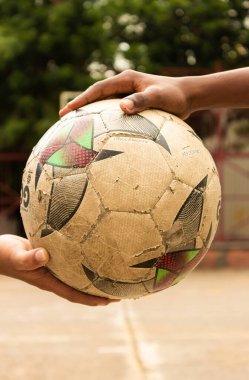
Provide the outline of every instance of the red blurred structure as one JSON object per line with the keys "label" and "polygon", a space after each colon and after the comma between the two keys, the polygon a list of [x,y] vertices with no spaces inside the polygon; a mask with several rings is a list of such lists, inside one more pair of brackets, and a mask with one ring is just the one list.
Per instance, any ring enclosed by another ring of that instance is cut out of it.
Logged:
{"label": "red blurred structure", "polygon": [[[231,246],[231,244],[240,247],[249,247],[249,151],[241,151],[227,148],[225,145],[226,140],[225,135],[229,127],[226,123],[226,111],[224,110],[218,113],[217,118],[216,134],[217,138],[217,145],[216,150],[213,154],[219,172],[222,189],[222,205],[221,209],[219,229],[216,237],[216,241]],[[247,144],[249,148],[249,139]]]}
{"label": "red blurred structure", "polygon": [[2,218],[7,218],[13,215],[18,210],[20,201],[19,194],[20,196],[19,186],[18,181],[20,181],[20,175],[23,168],[28,157],[28,153],[13,152],[9,153],[5,152],[0,152],[0,223]]}

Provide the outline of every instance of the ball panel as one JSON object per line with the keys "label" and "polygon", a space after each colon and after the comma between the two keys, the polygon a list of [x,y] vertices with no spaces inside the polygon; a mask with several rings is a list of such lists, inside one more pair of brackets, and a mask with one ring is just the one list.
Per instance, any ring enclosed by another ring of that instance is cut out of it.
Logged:
{"label": "ball panel", "polygon": [[[95,114],[93,115],[92,115],[94,122],[94,145],[96,142],[96,138],[99,136],[104,135],[108,133],[108,130],[105,125],[102,119],[100,114]],[[101,149],[99,149],[94,148],[98,151]]]}
{"label": "ball panel", "polygon": [[50,196],[50,201],[49,201],[47,217],[46,221],[47,227],[53,230],[59,230],[71,219],[78,209],[81,203],[85,193],[87,185],[87,179],[86,174],[76,174],[53,180],[52,185]]}
{"label": "ball panel", "polygon": [[119,133],[126,132],[136,135],[140,135],[148,138],[152,140],[155,140],[159,132],[159,128],[152,122],[148,119],[140,115],[141,114],[129,115],[124,114],[120,109],[115,110],[111,109],[112,110],[107,110],[103,111],[100,115],[103,122],[106,128],[109,132],[118,131]]}
{"label": "ball panel", "polygon": [[166,162],[160,153],[153,141],[139,138],[119,137],[110,137],[104,147],[105,150],[120,153],[108,159],[94,162],[89,166],[89,178],[96,191],[100,194],[106,208],[116,211],[137,211],[142,212],[149,211],[159,199],[172,180],[172,175]]}
{"label": "ball panel", "polygon": [[145,295],[149,293],[148,288],[147,290],[146,285],[149,285],[153,283],[153,278],[152,280],[148,280],[137,282],[129,282],[115,281],[112,279],[106,278],[102,278],[96,275],[90,270],[88,268],[84,267],[85,272],[87,276],[92,282],[91,286],[87,287],[86,291],[90,291],[97,295],[108,296],[119,298],[137,298]]}
{"label": "ball panel", "polygon": [[200,227],[199,234],[206,247],[209,248],[214,238],[218,225],[221,200],[221,191],[219,179],[217,174],[215,173],[212,177],[210,181],[204,194],[204,199],[203,218]]}
{"label": "ball panel", "polygon": [[[162,235],[166,250],[170,252],[173,250],[182,250],[198,248],[203,246],[203,242],[198,240],[200,226],[203,219],[203,212],[205,200],[204,193],[205,195],[207,178],[206,176],[194,189],[177,181],[173,181],[170,186],[171,192],[167,190],[152,212],[152,216]],[[161,212],[162,209],[167,210],[167,214]]]}
{"label": "ball panel", "polygon": [[[153,219],[158,227],[160,231],[165,232],[165,233],[171,229],[174,221],[176,217],[184,202],[190,194],[193,189],[189,186],[177,180],[172,180],[169,186],[164,193],[151,212]],[[175,239],[178,237],[176,236],[173,238]]]}
{"label": "ball panel", "polygon": [[[165,114],[161,114],[157,113],[153,110],[145,110],[141,112],[138,114],[152,123],[156,126],[157,126],[157,135],[165,122],[166,112]],[[155,140],[157,136],[155,136],[154,139]]]}
{"label": "ball panel", "polygon": [[173,286],[183,280],[189,273],[193,271],[198,264],[202,261],[205,256],[207,252],[207,249],[204,247],[200,249],[197,255],[195,255],[193,259],[188,262],[183,268],[180,273],[176,278],[171,285]]}
{"label": "ball panel", "polygon": [[60,233],[64,235],[75,241],[79,242],[86,238],[86,237],[95,226],[104,211],[99,198],[95,192],[90,182],[86,180],[86,191],[77,211],[67,223],[61,230]]}
{"label": "ball panel", "polygon": [[36,151],[39,156],[41,165],[50,165],[54,167],[62,167],[66,168],[85,167],[93,160],[97,153],[93,149],[93,128],[94,122],[91,115],[84,115],[84,116],[63,122],[56,129],[52,135],[49,135],[49,139],[43,141],[43,144],[38,144]]}
{"label": "ball panel", "polygon": [[165,121],[166,122],[171,121],[175,123],[173,124],[177,124],[183,126],[183,127],[188,129],[192,129],[186,122],[175,115],[168,113],[168,112],[157,109],[150,110],[157,115],[164,117]]}
{"label": "ball panel", "polygon": [[110,137],[110,134],[106,133],[104,134],[99,135],[95,137],[94,138],[93,147],[94,151],[98,152],[98,153],[103,149],[105,144],[106,144]]}
{"label": "ball panel", "polygon": [[120,212],[110,212],[101,219],[94,230],[85,242],[81,243],[85,259],[84,263],[88,268],[92,270],[101,277],[106,277],[115,281],[130,281],[137,282],[148,278],[148,276],[153,277],[153,269],[146,267],[133,267],[135,265],[157,257],[163,253],[163,249],[161,237],[150,216],[151,215]]}
{"label": "ball panel", "polygon": [[118,109],[119,111],[120,107],[119,108],[120,100],[122,99],[108,99],[106,100],[101,100],[97,102],[88,104],[80,108],[80,110],[83,110],[89,113],[93,113],[93,114],[102,112],[103,111],[111,108],[112,110]]}
{"label": "ball panel", "polygon": [[21,205],[20,209],[23,222],[26,234],[28,238],[32,237],[37,231],[42,229],[46,223],[47,211],[50,199],[50,195],[52,184],[52,180],[50,176],[53,174],[49,171],[43,171],[37,175],[37,167],[39,167],[39,161],[37,157],[30,161],[27,165],[24,171],[23,176],[22,184]]}
{"label": "ball panel", "polygon": [[191,192],[187,199],[185,200],[174,221],[173,226],[177,224],[181,225],[182,235],[183,233],[181,245],[174,248],[183,250],[196,248],[196,239],[198,235],[200,225],[203,215],[203,208],[204,198],[203,194],[206,188],[207,176],[203,178]]}
{"label": "ball panel", "polygon": [[198,182],[203,178],[203,173],[210,175],[217,171],[213,160],[209,153],[204,146],[202,142],[190,127],[188,128],[183,128],[183,126],[170,121],[171,122],[166,122],[160,132],[160,135],[163,136],[170,150],[163,149],[158,143],[158,147],[168,163],[176,178],[194,188]]}
{"label": "ball panel", "polygon": [[[48,130],[39,141],[33,150],[33,153],[36,157],[40,152],[40,151],[46,147],[51,146],[55,146],[61,145],[61,141],[66,138],[67,134],[70,130],[74,122],[74,120],[70,119],[69,120],[61,121],[61,120],[57,122],[50,128]],[[60,142],[54,137],[58,136]]]}

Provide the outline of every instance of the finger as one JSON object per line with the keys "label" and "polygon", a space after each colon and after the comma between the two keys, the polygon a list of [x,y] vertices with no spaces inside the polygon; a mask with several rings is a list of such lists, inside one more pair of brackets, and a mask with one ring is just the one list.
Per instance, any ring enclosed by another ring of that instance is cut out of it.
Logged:
{"label": "finger", "polygon": [[33,276],[30,278],[26,278],[26,281],[41,288],[41,289],[49,291],[71,302],[76,303],[82,304],[90,306],[104,306],[114,302],[118,302],[119,300],[110,299],[102,297],[99,297],[87,294],[77,290],[65,284],[55,277],[45,268],[40,268],[35,275],[35,280]]}
{"label": "finger", "polygon": [[95,296],[84,293],[70,287],[64,284],[62,284],[54,291],[53,292],[59,296],[71,302],[76,303],[82,304],[90,306],[106,306],[114,302],[118,302],[121,300],[117,300],[101,297]]}
{"label": "finger", "polygon": [[120,106],[123,111],[128,114],[132,114],[143,111],[144,110],[150,108],[165,109],[165,96],[162,95],[160,89],[151,87],[148,87],[148,88],[141,92],[135,93],[131,95],[128,96],[120,101]]}
{"label": "finger", "polygon": [[111,78],[106,79],[98,82],[91,86],[85,91],[67,104],[64,108],[62,108],[59,112],[60,117],[80,107],[98,100],[104,99],[114,95],[122,94],[126,93],[130,93],[134,91],[136,81],[140,74],[131,70],[127,70]]}
{"label": "finger", "polygon": [[37,248],[39,249],[28,250],[30,251],[23,250],[19,250],[11,257],[13,266],[17,270],[33,270],[45,265],[48,261],[49,260],[49,256],[46,250],[42,248]]}

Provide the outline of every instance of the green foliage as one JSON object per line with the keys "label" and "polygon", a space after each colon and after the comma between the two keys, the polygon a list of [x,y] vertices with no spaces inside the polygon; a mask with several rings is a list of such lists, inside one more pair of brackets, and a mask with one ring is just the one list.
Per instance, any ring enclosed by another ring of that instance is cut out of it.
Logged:
{"label": "green foliage", "polygon": [[0,70],[1,86],[0,90],[1,102],[0,122],[1,128],[0,149],[30,149],[45,130],[58,118],[59,94],[65,90],[83,90],[96,80],[100,79],[129,67],[142,71],[160,73],[163,68],[169,66],[192,66],[213,67],[219,61],[225,69],[248,65],[249,61],[248,49],[249,39],[249,1],[229,0],[100,0],[0,0]]}

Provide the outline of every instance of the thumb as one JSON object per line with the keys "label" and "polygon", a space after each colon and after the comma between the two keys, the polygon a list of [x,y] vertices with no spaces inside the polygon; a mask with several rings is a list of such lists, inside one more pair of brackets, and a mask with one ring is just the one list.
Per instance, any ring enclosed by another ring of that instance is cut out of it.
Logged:
{"label": "thumb", "polygon": [[155,108],[164,109],[165,107],[165,97],[160,88],[153,86],[147,87],[144,91],[132,94],[121,100],[120,105],[121,109],[126,113],[128,114],[132,114],[137,113],[149,108]]}
{"label": "thumb", "polygon": [[120,106],[123,111],[124,112],[128,114],[132,114],[143,111],[145,109],[149,106],[148,104],[148,100],[147,100],[144,92],[140,92],[128,96],[120,101]]}
{"label": "thumb", "polygon": [[15,269],[20,270],[33,270],[45,265],[48,262],[49,258],[48,252],[43,248],[38,248],[31,250],[27,251],[23,250],[18,250],[12,258],[13,266],[14,264]]}

